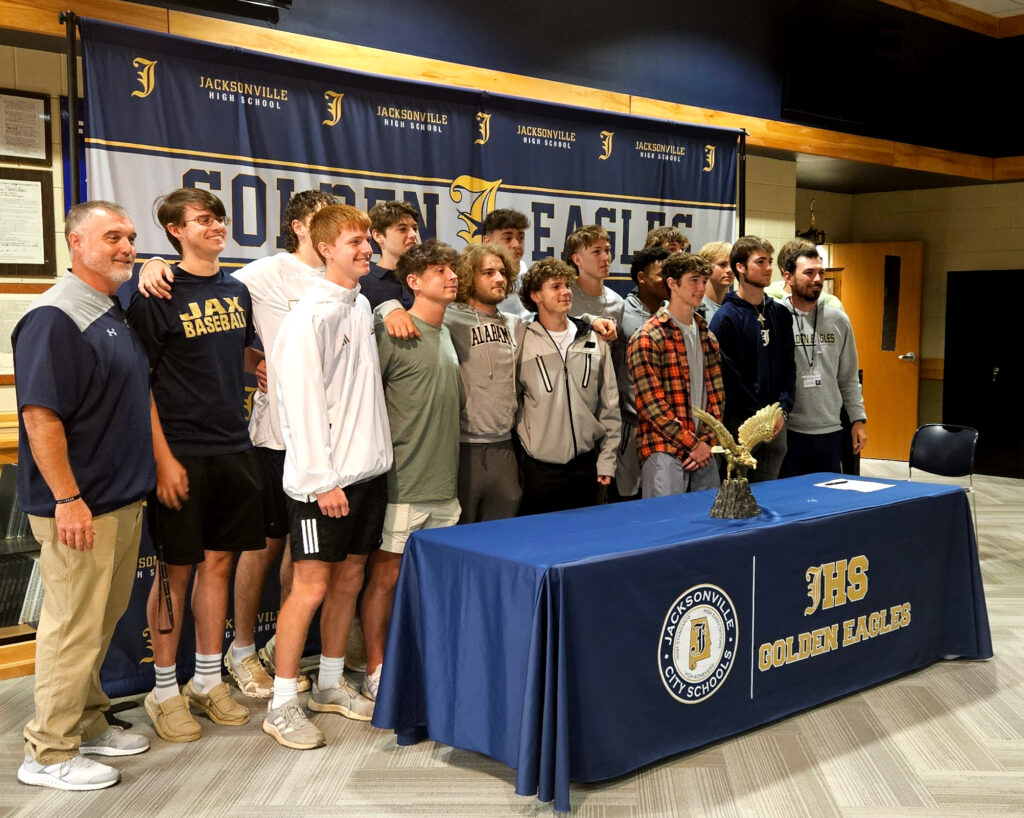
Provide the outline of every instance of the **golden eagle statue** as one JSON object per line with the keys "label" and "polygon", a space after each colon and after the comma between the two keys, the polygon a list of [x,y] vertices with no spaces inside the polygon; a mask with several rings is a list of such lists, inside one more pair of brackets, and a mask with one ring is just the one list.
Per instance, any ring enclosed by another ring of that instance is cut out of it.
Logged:
{"label": "golden eagle statue", "polygon": [[692,413],[713,431],[719,444],[712,448],[712,452],[725,454],[727,462],[727,480],[732,480],[734,471],[738,472],[740,478],[746,478],[747,469],[757,467],[757,461],[750,453],[758,443],[772,440],[778,418],[782,416],[780,405],[776,402],[759,410],[739,427],[736,441],[726,427],[718,420],[701,409],[694,408]]}

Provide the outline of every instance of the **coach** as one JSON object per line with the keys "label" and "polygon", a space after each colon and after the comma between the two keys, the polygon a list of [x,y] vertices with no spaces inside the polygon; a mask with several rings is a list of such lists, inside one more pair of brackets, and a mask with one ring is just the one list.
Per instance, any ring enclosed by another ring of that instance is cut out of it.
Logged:
{"label": "coach", "polygon": [[65,232],[71,256],[71,272],[33,302],[12,333],[20,425],[18,491],[22,508],[28,513],[33,534],[41,543],[40,571],[44,587],[44,600],[36,641],[35,716],[25,729],[26,754],[17,776],[23,783],[65,790],[94,790],[118,783],[120,771],[87,757],[135,755],[149,749],[149,739],[109,726],[104,715],[110,703],[100,686],[99,672],[117,622],[128,605],[136,567],[142,520],[142,500],[155,485],[150,424],[148,362],[141,344],[127,324],[114,292],[130,277],[135,254],[135,229],[125,209],[111,202],[93,201],[74,206],[66,217]]}

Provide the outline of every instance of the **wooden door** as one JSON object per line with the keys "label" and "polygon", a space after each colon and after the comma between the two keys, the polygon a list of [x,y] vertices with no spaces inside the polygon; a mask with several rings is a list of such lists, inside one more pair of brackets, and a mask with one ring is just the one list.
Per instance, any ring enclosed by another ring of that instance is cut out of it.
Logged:
{"label": "wooden door", "polygon": [[853,327],[862,371],[865,406],[868,416],[868,441],[863,457],[907,461],[912,437],[918,423],[918,387],[920,360],[920,329],[922,254],[922,242],[832,244],[829,266],[843,268],[839,278],[837,291]]}

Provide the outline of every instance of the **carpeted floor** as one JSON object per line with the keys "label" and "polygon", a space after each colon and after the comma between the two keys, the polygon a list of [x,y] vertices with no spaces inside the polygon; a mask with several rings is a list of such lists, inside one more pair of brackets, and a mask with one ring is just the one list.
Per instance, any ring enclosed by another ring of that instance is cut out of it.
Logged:
{"label": "carpeted floor", "polygon": [[[580,816],[760,816],[938,817],[1024,814],[1024,480],[976,477],[981,559],[996,656],[991,662],[947,662],[751,732],[599,784],[572,786],[573,814]],[[21,730],[32,711],[32,677],[0,682],[0,816],[190,816],[496,816],[553,814],[552,806],[513,793],[514,771],[486,757],[431,742],[399,748],[391,734],[331,714],[315,716],[328,738],[327,748],[303,753],[282,748],[262,732],[258,702],[249,725],[239,728],[219,727],[200,717],[204,737],[193,744],[173,745],[154,737],[150,753],[114,762],[124,776],[120,786],[93,793],[64,793],[19,784],[14,775],[22,757]],[[906,464],[866,460],[865,476],[906,478]],[[141,706],[123,714],[149,736],[154,735]],[[623,668],[621,695],[628,699],[629,679]]]}

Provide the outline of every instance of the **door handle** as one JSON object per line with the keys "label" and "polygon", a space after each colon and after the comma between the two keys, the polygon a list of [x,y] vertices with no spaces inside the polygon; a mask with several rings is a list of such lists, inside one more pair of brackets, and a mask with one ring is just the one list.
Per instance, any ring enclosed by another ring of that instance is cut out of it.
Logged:
{"label": "door handle", "polygon": [[915,353],[911,351],[905,354],[898,355],[898,360],[916,361],[917,357]]}

